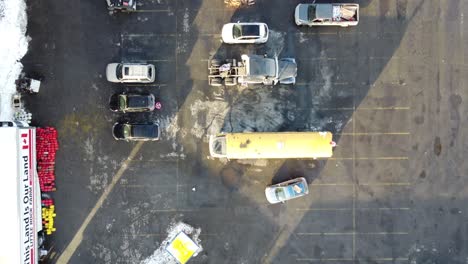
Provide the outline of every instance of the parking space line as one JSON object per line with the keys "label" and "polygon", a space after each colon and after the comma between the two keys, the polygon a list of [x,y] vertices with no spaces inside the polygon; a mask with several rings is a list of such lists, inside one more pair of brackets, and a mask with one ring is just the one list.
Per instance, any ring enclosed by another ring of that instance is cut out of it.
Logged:
{"label": "parking space line", "polygon": [[175,60],[169,59],[148,59],[150,60],[146,60],[144,61],[151,62],[172,62]]}
{"label": "parking space line", "polygon": [[[360,186],[408,186],[412,184],[408,182],[386,182],[378,183],[380,182],[377,182],[373,183],[359,183]],[[313,183],[310,185],[315,186],[352,186],[355,184],[353,183]]]}
{"label": "parking space line", "polygon": [[[298,82],[294,85],[297,86],[314,85],[325,85],[325,83],[317,83],[313,82],[315,83],[307,82]],[[347,85],[350,83],[348,82],[332,82],[329,84],[333,86],[336,85]]]}
{"label": "parking space line", "polygon": [[357,235],[407,235],[410,233],[406,232],[309,232],[311,233],[305,232],[299,232],[295,235],[302,236],[338,236]]}
{"label": "parking space line", "polygon": [[[353,209],[354,208],[296,208],[297,211],[352,211]],[[387,211],[393,210],[397,211],[398,210],[406,211],[411,209],[407,207],[396,208],[388,207],[383,207],[381,208],[355,208],[355,210],[359,211],[372,210],[377,210],[375,211],[382,210],[389,210]]]}
{"label": "parking space line", "polygon": [[[355,171],[356,171],[356,137],[353,137],[352,140],[352,180],[353,185],[352,206],[352,227],[353,232],[352,243],[352,253],[353,259],[356,259],[356,234],[355,234],[357,229],[356,222],[356,212],[357,194],[357,190],[356,186],[357,178]],[[352,92],[353,90],[353,109],[356,109],[356,87],[353,87]],[[354,118],[355,113],[354,112],[352,119],[353,117],[352,128],[352,133],[355,134],[356,132],[356,123],[354,119],[355,117]]]}
{"label": "parking space line", "polygon": [[382,156],[384,157],[355,157],[357,158],[349,157],[336,157],[326,158],[329,160],[354,160],[352,159],[361,160],[407,160],[410,158],[407,156],[395,156],[397,157],[387,156],[388,157]]}
{"label": "parking space line", "polygon": [[144,86],[145,87],[165,87],[168,85],[166,84],[126,84],[124,85],[133,87],[137,86],[140,87]]}
{"label": "parking space line", "polygon": [[177,34],[175,33],[158,33],[142,34],[138,34],[134,33],[136,34],[121,34],[122,39],[123,38],[125,37],[129,38],[144,37],[176,37]]}
{"label": "parking space line", "polygon": [[[133,235],[142,237],[159,236],[166,236],[169,234],[165,233],[139,233],[135,234],[131,234]],[[218,236],[221,234],[215,233],[204,233],[200,232],[199,236]]]}
{"label": "parking space line", "polygon": [[369,110],[410,110],[410,107],[393,106],[391,107],[360,107],[356,109],[351,107],[335,108],[320,108],[316,110],[329,111],[350,111]]}
{"label": "parking space line", "polygon": [[124,173],[128,168],[130,163],[135,157],[140,150],[144,143],[145,142],[138,142],[134,147],[127,158],[122,164],[117,173],[113,176],[110,184],[106,187],[94,206],[89,213],[73,237],[73,238],[59,257],[56,263],[63,264],[68,263],[76,250],[81,243],[83,239],[83,234],[85,230],[98,211],[102,206],[104,202],[112,191],[113,189]]}
{"label": "parking space line", "polygon": [[350,261],[348,262],[360,261],[368,263],[370,261],[407,261],[410,259],[401,257],[402,258],[367,258],[363,259],[359,258],[313,258],[297,258],[296,261],[318,262],[325,262],[323,261],[330,262],[337,262]]}

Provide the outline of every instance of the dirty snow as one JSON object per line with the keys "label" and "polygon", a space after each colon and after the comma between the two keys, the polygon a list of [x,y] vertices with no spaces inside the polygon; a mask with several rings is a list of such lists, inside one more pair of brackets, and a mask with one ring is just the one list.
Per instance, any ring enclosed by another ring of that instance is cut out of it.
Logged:
{"label": "dirty snow", "polygon": [[265,44],[266,48],[266,53],[271,57],[277,55],[278,57],[284,48],[285,33],[275,31],[270,29],[269,32],[268,42]]}
{"label": "dirty snow", "polygon": [[15,81],[21,72],[23,67],[19,60],[26,54],[28,47],[28,37],[26,37],[26,27],[27,23],[26,6],[24,0],[18,0],[12,1],[0,0],[0,36],[2,36],[2,41],[0,41],[0,121],[13,120],[12,96],[16,91]]}
{"label": "dirty snow", "polygon": [[224,101],[205,101],[197,100],[189,106],[193,117],[201,117],[196,119],[196,121],[191,130],[191,134],[195,135],[198,138],[202,138],[202,137],[216,134],[220,132],[222,128],[227,114],[229,109],[228,103]]}
{"label": "dirty snow", "polygon": [[200,248],[198,252],[195,253],[193,257],[194,257],[203,250],[200,241],[199,237],[201,230],[200,228],[196,229],[189,225],[181,222],[177,222],[179,223],[174,223],[170,225],[167,231],[168,235],[166,239],[162,241],[160,245],[151,256],[142,261],[141,264],[176,264],[178,263],[166,250],[167,245],[181,232],[183,232],[189,236]]}
{"label": "dirty snow", "polygon": [[[258,132],[279,131],[282,126],[284,126],[286,120],[283,114],[295,108],[295,104],[289,102],[286,98],[289,93],[288,88],[283,88],[280,86],[267,87],[248,89],[244,90],[234,103],[226,119],[224,131],[229,132]],[[275,92],[271,91],[276,88]]]}

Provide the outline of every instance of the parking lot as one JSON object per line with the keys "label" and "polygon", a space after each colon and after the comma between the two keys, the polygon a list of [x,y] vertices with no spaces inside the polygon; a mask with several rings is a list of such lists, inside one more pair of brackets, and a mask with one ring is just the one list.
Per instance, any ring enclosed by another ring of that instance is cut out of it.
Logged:
{"label": "parking lot", "polygon": [[[468,31],[463,21],[468,5],[463,1],[448,0],[444,1],[402,0],[359,1],[361,18],[358,26],[346,28],[316,28],[296,27],[293,18],[294,8],[300,1],[257,0],[255,5],[236,9],[226,7],[222,0],[152,0],[139,2],[137,13],[108,15],[104,1],[52,1],[28,3],[30,49],[23,61],[27,73],[44,76],[44,83],[39,94],[28,98],[27,106],[32,112],[35,126],[56,126],[60,135],[56,169],[58,189],[56,193],[57,230],[51,242],[54,248],[50,263],[62,262],[61,254],[71,257],[69,263],[140,263],[157,249],[171,223],[182,221],[201,229],[202,253],[190,261],[194,263],[468,263],[467,165],[464,161],[468,141],[466,96]],[[209,157],[207,136],[220,132],[264,131],[332,131],[337,145],[332,158],[324,160],[220,160]],[[209,87],[207,81],[207,63],[210,58],[228,58],[264,53],[296,58],[298,66],[297,84],[292,86]],[[105,77],[106,63],[146,61],[156,66],[156,82],[149,85],[125,85],[108,83]],[[270,29],[269,42],[261,45],[227,45],[220,42],[221,25],[231,21],[266,22]],[[120,91],[150,91],[161,101],[163,108],[152,113],[119,115],[110,112],[107,105],[110,95]],[[112,124],[121,120],[159,121],[163,136],[160,142],[142,143],[115,142],[111,133]],[[295,177],[307,177],[310,194],[300,199],[277,205],[269,205],[264,194],[265,186]]]}

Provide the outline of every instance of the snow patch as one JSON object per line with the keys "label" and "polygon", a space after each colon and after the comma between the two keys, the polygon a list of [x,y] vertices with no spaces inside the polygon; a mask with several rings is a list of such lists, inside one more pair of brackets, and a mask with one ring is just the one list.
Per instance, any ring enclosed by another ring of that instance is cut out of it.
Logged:
{"label": "snow patch", "polygon": [[16,93],[16,87],[15,82],[22,70],[23,66],[19,61],[25,54],[27,52],[29,39],[26,36],[27,17],[26,12],[26,5],[24,0],[7,1],[0,1],[0,36],[2,36],[2,41],[0,41],[0,120],[2,121],[13,120],[12,95]]}
{"label": "snow patch", "polygon": [[179,263],[166,251],[166,248],[171,241],[181,232],[183,232],[189,236],[200,248],[199,251],[194,254],[194,256],[198,255],[203,249],[201,245],[199,237],[201,230],[200,228],[196,229],[189,225],[181,222],[171,224],[167,230],[168,235],[166,239],[162,241],[158,249],[156,249],[154,253],[149,257],[142,261],[141,264],[175,264]]}
{"label": "snow patch", "polygon": [[167,140],[172,142],[172,146],[175,151],[177,147],[177,135],[180,130],[180,128],[178,125],[178,116],[176,113],[174,116],[163,118],[160,119],[160,124],[162,136],[164,138]]}
{"label": "snow patch", "polygon": [[187,7],[184,12],[183,21],[183,31],[187,33],[187,31],[188,33],[190,28],[189,21],[189,10]]}

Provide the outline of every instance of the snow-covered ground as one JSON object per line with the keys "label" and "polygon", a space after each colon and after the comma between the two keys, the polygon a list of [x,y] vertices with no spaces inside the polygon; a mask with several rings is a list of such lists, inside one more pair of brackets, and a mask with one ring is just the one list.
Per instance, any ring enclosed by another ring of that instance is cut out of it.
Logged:
{"label": "snow-covered ground", "polygon": [[19,61],[26,54],[28,47],[28,38],[26,35],[27,17],[26,10],[26,5],[24,0],[0,0],[0,35],[2,39],[0,42],[0,121],[4,121],[13,120],[12,96],[16,91],[15,81],[21,72],[23,67]]}

